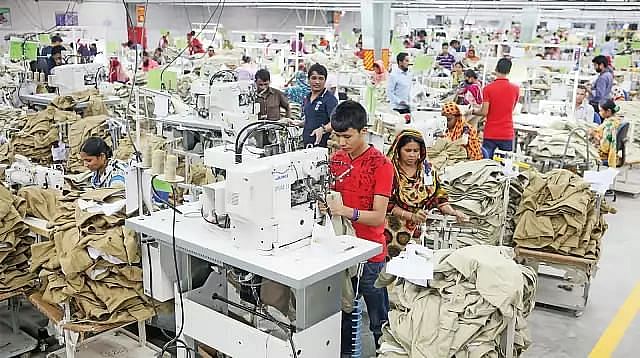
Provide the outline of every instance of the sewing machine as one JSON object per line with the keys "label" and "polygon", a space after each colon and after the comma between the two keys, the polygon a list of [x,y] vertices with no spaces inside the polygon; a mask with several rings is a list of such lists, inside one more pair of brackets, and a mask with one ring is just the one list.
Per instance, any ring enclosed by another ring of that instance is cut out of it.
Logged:
{"label": "sewing machine", "polygon": [[64,183],[64,175],[62,171],[34,164],[29,161],[29,159],[21,155],[16,155],[14,163],[5,172],[5,179],[10,186],[38,186],[47,189],[62,191]]}
{"label": "sewing machine", "polygon": [[220,223],[225,216],[229,218],[229,227],[232,240],[238,247],[268,251],[284,247],[311,237],[316,211],[315,203],[317,199],[313,192],[323,192],[328,182],[328,151],[324,148],[313,148],[266,157],[245,160],[241,163],[227,167],[226,181],[211,184],[204,187],[203,211],[209,221]]}
{"label": "sewing machine", "polygon": [[84,90],[96,85],[100,76],[100,70],[105,67],[101,64],[89,63],[87,64],[69,64],[57,66],[52,69],[48,79],[48,86],[57,88],[60,95],[65,95]]}

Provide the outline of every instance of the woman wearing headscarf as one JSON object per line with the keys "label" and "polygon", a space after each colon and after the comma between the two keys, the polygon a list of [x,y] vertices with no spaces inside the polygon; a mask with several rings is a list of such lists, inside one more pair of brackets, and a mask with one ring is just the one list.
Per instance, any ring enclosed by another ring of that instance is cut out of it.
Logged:
{"label": "woman wearing headscarf", "polygon": [[611,99],[607,99],[599,105],[599,113],[602,119],[602,124],[595,129],[591,130],[591,134],[597,143],[599,148],[600,157],[604,165],[609,167],[616,168],[618,163],[618,144],[617,142],[618,130],[621,125],[621,119],[615,115],[620,111],[620,107]]}
{"label": "woman wearing headscarf", "polygon": [[301,105],[303,105],[305,99],[309,94],[311,90],[310,86],[308,82],[307,75],[304,65],[301,65],[299,70],[296,72],[294,80],[295,81],[295,85],[285,88],[284,92],[290,102],[294,103],[298,103]]}
{"label": "woman wearing headscarf", "polygon": [[382,60],[377,60],[379,61],[374,62],[373,68],[373,84],[376,85],[387,80],[387,72],[385,68],[384,63]]}
{"label": "woman wearing headscarf", "polygon": [[397,256],[413,238],[418,238],[421,234],[420,225],[427,221],[427,211],[437,208],[444,214],[455,216],[459,222],[468,221],[468,217],[463,213],[454,209],[448,202],[448,195],[441,185],[436,175],[432,172],[426,157],[426,146],[422,135],[419,131],[408,129],[401,132],[396,138],[387,154],[394,166],[394,177],[392,193],[387,210],[387,222],[385,233],[388,245],[388,252],[390,257]]}
{"label": "woman wearing headscarf", "polygon": [[460,141],[466,150],[467,152],[468,159],[473,160],[479,160],[483,158],[479,137],[476,129],[464,119],[459,107],[453,102],[446,102],[442,108],[442,115],[447,118],[447,138],[453,142]]}

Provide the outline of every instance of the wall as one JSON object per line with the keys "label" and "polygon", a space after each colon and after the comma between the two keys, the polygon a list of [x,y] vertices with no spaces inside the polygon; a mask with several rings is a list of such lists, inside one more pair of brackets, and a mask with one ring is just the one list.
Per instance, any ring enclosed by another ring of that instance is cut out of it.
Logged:
{"label": "wall", "polygon": [[[124,8],[121,2],[113,0],[109,1],[86,1],[80,4],[75,4],[75,9],[78,13],[80,26],[87,27],[88,38],[103,38],[109,41],[116,41],[121,42],[125,40],[127,35],[126,26],[126,20]],[[67,8],[67,1],[40,1],[36,2],[32,0],[0,0],[0,7],[7,7],[11,9],[11,20],[12,24],[10,29],[0,29],[0,35],[3,36],[12,33],[17,33],[41,31],[51,28],[55,25],[55,12],[60,11],[64,12]]]}

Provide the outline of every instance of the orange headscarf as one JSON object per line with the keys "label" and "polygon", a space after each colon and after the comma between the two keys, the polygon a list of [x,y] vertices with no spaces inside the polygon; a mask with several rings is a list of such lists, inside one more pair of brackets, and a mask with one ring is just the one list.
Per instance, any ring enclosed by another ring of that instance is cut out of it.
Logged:
{"label": "orange headscarf", "polygon": [[471,160],[479,160],[483,158],[480,146],[480,142],[478,137],[477,130],[465,121],[459,108],[454,102],[448,102],[443,105],[442,110],[443,115],[449,115],[457,117],[456,121],[453,127],[447,131],[447,137],[452,141],[456,141],[462,137],[466,132],[468,135],[468,140],[466,145],[464,146],[467,151],[468,157]]}

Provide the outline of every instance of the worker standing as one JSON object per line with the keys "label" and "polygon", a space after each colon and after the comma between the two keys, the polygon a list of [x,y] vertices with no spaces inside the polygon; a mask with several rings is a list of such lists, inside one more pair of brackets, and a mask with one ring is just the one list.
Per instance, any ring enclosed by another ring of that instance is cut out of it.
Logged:
{"label": "worker standing", "polygon": [[513,149],[514,130],[513,123],[513,111],[519,99],[519,88],[517,85],[510,83],[507,77],[510,72],[512,65],[511,59],[503,58],[498,61],[495,71],[496,78],[495,81],[485,87],[483,91],[483,103],[481,109],[473,113],[486,117],[486,122],[484,130],[483,149],[486,158],[492,158],[495,150],[512,151]]}
{"label": "worker standing", "polygon": [[591,95],[588,102],[594,107],[594,111],[599,112],[599,104],[605,100],[610,98],[614,80],[613,72],[610,66],[607,58],[603,55],[600,55],[593,58],[592,62],[594,65],[595,71],[599,74],[592,86]]}
{"label": "worker standing", "polygon": [[264,69],[259,69],[255,75],[255,82],[257,90],[257,100],[260,106],[260,109],[258,119],[265,120],[277,121],[281,119],[280,111],[282,107],[286,112],[285,118],[290,118],[290,109],[288,100],[285,95],[281,91],[270,86],[270,72]]}
{"label": "worker standing", "polygon": [[316,63],[309,68],[308,75],[311,91],[308,97],[305,98],[303,105],[304,126],[303,133],[303,142],[305,147],[318,145],[326,148],[329,134],[332,130],[330,122],[330,117],[338,103],[336,98],[326,87],[326,80],[328,76],[327,69],[323,66]]}
{"label": "worker standing", "polygon": [[[386,288],[378,288],[374,285],[378,276],[384,267],[387,254],[387,246],[384,233],[387,208],[392,191],[394,170],[391,161],[378,150],[367,142],[367,113],[360,103],[346,100],[337,107],[331,119],[331,125],[335,132],[340,148],[330,159],[330,169],[333,176],[340,179],[335,182],[333,189],[342,195],[340,201],[332,197],[327,199],[327,205],[332,216],[341,216],[351,220],[355,233],[358,238],[382,244],[382,252],[368,260],[364,265],[361,277],[351,279],[355,291],[364,297],[376,348],[380,346],[380,339],[384,322],[388,321],[389,300]],[[352,320],[350,314],[342,312],[341,352],[343,356],[352,354]]]}
{"label": "worker standing", "polygon": [[400,114],[405,114],[410,113],[410,93],[412,81],[412,75],[409,71],[409,54],[402,52],[397,55],[397,67],[392,71],[388,81],[387,94],[393,109]]}

